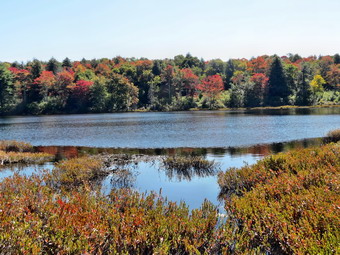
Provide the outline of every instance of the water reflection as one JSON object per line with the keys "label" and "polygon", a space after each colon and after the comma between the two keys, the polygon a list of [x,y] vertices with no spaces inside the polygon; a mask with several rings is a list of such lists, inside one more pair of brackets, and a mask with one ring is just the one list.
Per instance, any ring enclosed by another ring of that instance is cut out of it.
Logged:
{"label": "water reflection", "polygon": [[167,155],[172,156],[176,155],[183,156],[203,156],[212,155],[218,157],[222,157],[226,155],[234,156],[248,154],[256,156],[265,156],[298,148],[305,148],[313,146],[319,146],[326,142],[324,138],[310,138],[312,139],[295,140],[295,141],[267,144],[261,144],[247,147],[207,148],[160,148],[150,149],[128,148],[101,148],[77,146],[38,146],[34,147],[36,152],[42,152],[54,155],[57,160],[77,157],[85,155],[108,154],[146,155]]}
{"label": "water reflection", "polygon": [[[283,143],[266,144],[247,147],[211,148],[182,148],[160,149],[130,149],[100,148],[65,146],[43,146],[35,147],[36,151],[52,153],[58,160],[68,158],[78,157],[87,154],[104,154],[99,156],[110,158],[112,173],[99,183],[104,193],[108,194],[112,188],[131,188],[141,192],[158,192],[162,189],[162,194],[172,201],[185,201],[191,209],[199,208],[206,198],[216,205],[219,205],[218,196],[220,189],[217,183],[216,168],[210,169],[202,169],[193,167],[187,168],[166,168],[162,163],[165,157],[183,156],[188,158],[197,156],[202,157],[207,160],[213,160],[223,172],[232,167],[241,167],[247,164],[252,164],[263,157],[269,154],[285,151],[295,148],[301,148],[320,145],[325,141],[321,138],[315,138]],[[23,167],[19,174],[31,175],[36,167],[31,166],[29,167]],[[0,179],[15,174],[11,169],[5,169],[0,172]],[[53,164],[41,166],[38,168],[52,168]]]}
{"label": "water reflection", "polygon": [[138,174],[137,172],[133,171],[130,169],[120,169],[120,170],[114,173],[109,176],[111,188],[133,188],[136,181],[136,178]]}

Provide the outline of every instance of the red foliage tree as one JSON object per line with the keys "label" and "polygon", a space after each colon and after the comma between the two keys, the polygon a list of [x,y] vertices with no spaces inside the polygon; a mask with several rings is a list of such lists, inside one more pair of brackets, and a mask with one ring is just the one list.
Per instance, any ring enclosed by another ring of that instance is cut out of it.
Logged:
{"label": "red foliage tree", "polygon": [[75,78],[74,74],[76,74],[72,71],[69,71],[65,70],[57,74],[57,80],[59,84],[66,88],[67,87],[71,87]]}
{"label": "red foliage tree", "polygon": [[34,80],[35,83],[38,84],[48,87],[50,87],[54,84],[56,80],[54,75],[52,71],[43,71],[39,77]]}
{"label": "red foliage tree", "polygon": [[76,97],[80,99],[85,98],[88,96],[90,88],[93,84],[95,82],[90,81],[81,80],[77,81],[75,85],[71,88],[72,90],[72,94]]}
{"label": "red foliage tree", "polygon": [[29,86],[31,82],[30,72],[28,70],[24,69],[19,69],[14,67],[10,67],[9,69],[12,73],[14,77],[14,82],[17,89],[18,93],[24,102],[26,102],[27,96],[27,92],[30,86]]}
{"label": "red foliage tree", "polygon": [[201,83],[197,85],[197,89],[201,91],[206,96],[212,99],[215,99],[224,88],[224,86],[222,78],[220,75],[211,75],[213,76],[208,76],[203,79]]}
{"label": "red foliage tree", "polygon": [[267,86],[269,78],[264,74],[262,73],[255,73],[250,79],[256,86],[264,90]]}
{"label": "red foliage tree", "polygon": [[56,82],[56,80],[55,76],[52,71],[43,71],[39,77],[34,80],[34,84],[38,85],[39,86],[40,94],[45,97],[49,95],[52,89]]}
{"label": "red foliage tree", "polygon": [[261,56],[254,59],[253,59],[247,63],[247,70],[251,72],[252,73],[265,73],[268,68],[268,64],[264,57]]}
{"label": "red foliage tree", "polygon": [[183,88],[184,89],[186,93],[184,94],[192,96],[195,94],[195,89],[199,83],[199,79],[197,75],[196,76],[190,68],[185,68],[180,71],[182,76],[182,80]]}

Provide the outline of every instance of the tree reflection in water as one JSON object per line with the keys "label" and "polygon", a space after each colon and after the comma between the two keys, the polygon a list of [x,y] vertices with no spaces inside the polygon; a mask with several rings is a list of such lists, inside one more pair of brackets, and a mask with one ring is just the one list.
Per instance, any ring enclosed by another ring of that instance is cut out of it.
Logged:
{"label": "tree reflection in water", "polygon": [[181,180],[191,181],[195,177],[206,177],[215,175],[217,173],[218,165],[213,161],[206,160],[204,157],[198,156],[189,156],[185,157],[181,156],[172,156],[163,158],[162,163],[160,166],[159,170],[164,170],[168,178],[171,180],[176,179],[174,180],[183,181]]}
{"label": "tree reflection in water", "polygon": [[113,188],[133,188],[136,181],[136,179],[137,173],[133,171],[129,168],[125,169],[121,168],[122,169],[117,169],[117,171],[113,172],[110,176],[110,183]]}

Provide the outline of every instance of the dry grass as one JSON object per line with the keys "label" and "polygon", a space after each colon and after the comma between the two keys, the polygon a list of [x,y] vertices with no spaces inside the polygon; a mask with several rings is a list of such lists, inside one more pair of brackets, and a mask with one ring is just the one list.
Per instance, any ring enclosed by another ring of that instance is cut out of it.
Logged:
{"label": "dry grass", "polygon": [[328,131],[327,138],[333,142],[335,142],[340,141],[340,129],[335,129],[337,130],[333,130],[329,132]]}
{"label": "dry grass", "polygon": [[0,141],[0,149],[1,151],[10,152],[33,152],[33,147],[31,144],[23,142],[21,142],[13,140],[2,140],[4,141]]}
{"label": "dry grass", "polygon": [[83,157],[70,159],[62,161],[56,164],[52,172],[52,178],[54,182],[58,185],[62,185],[65,187],[75,187],[85,183],[89,183],[109,174],[109,172],[105,171],[105,167],[102,160],[93,157],[85,156]]}
{"label": "dry grass", "polygon": [[46,153],[41,153],[21,152],[15,152],[11,151],[11,152],[0,151],[0,165],[7,165],[19,163],[24,164],[40,164],[45,162],[52,161],[54,160],[54,156],[51,155]]}

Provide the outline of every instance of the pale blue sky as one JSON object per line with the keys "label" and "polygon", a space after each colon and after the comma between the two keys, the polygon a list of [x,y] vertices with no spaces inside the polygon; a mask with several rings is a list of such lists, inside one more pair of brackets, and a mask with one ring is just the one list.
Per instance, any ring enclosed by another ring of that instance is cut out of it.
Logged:
{"label": "pale blue sky", "polygon": [[0,0],[0,32],[0,61],[26,61],[35,58],[46,60],[52,57],[62,60],[67,56],[73,60],[79,60],[84,57],[88,59],[106,57],[111,58],[118,55],[125,57],[171,58],[176,55],[188,53],[206,59],[220,58],[224,60],[231,58],[247,58],[264,54],[277,54],[298,53],[304,56],[334,54],[339,52],[340,38],[340,0],[174,0],[27,0]]}

